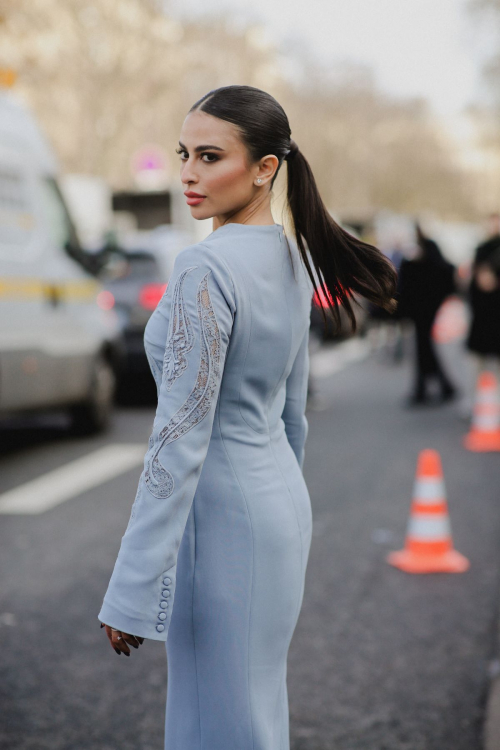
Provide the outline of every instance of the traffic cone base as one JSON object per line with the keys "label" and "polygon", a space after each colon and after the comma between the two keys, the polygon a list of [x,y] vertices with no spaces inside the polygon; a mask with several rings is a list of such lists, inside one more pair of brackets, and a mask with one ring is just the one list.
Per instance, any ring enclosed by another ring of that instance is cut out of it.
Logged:
{"label": "traffic cone base", "polygon": [[440,555],[418,554],[409,550],[405,549],[397,552],[390,553],[387,558],[387,562],[393,566],[408,573],[420,574],[446,572],[447,573],[458,573],[465,572],[470,566],[469,560],[457,551],[452,549]]}
{"label": "traffic cone base", "polygon": [[500,451],[500,430],[492,432],[488,432],[472,431],[464,437],[464,446],[469,450],[475,452],[495,452]]}

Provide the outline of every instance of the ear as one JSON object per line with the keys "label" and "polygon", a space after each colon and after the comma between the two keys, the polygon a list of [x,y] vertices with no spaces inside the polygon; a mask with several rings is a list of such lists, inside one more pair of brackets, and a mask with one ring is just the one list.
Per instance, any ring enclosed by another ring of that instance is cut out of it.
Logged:
{"label": "ear", "polygon": [[258,187],[262,187],[271,182],[279,166],[279,161],[277,157],[271,154],[261,158],[258,163],[256,172],[254,176],[254,182]]}

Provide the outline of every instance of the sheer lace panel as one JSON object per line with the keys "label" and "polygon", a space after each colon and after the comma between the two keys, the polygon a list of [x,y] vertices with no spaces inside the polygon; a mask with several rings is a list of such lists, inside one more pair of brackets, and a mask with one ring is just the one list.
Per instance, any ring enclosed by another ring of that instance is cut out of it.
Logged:
{"label": "sheer lace panel", "polygon": [[167,341],[164,358],[163,372],[167,385],[167,390],[170,390],[176,379],[180,377],[187,368],[187,360],[185,355],[193,348],[194,336],[190,319],[184,305],[182,288],[185,278],[190,271],[194,270],[197,266],[193,266],[184,270],[179,276],[175,284],[171,306],[171,311]]}
{"label": "sheer lace panel", "polygon": [[220,376],[220,331],[212,304],[208,287],[209,271],[199,283],[197,293],[197,307],[200,326],[200,361],[195,385],[186,400],[160,432],[158,438],[158,445],[150,460],[145,473],[145,481],[150,493],[159,498],[167,498],[173,493],[174,481],[172,474],[160,463],[159,455],[162,448],[185,434],[203,419],[210,409]]}

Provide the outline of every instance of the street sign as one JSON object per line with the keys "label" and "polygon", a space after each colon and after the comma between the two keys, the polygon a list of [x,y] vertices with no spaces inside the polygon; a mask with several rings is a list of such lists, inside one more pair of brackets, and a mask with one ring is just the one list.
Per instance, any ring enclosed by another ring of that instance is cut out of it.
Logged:
{"label": "street sign", "polygon": [[171,176],[171,167],[170,160],[165,150],[160,146],[156,144],[145,144],[138,149],[133,155],[131,161],[131,171],[138,188],[145,191],[152,191],[163,190],[169,187]]}

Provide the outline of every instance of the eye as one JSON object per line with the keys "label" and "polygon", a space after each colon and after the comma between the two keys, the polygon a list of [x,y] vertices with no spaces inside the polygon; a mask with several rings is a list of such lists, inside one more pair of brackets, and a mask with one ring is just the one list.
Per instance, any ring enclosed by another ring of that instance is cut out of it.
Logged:
{"label": "eye", "polygon": [[188,153],[184,150],[180,148],[177,148],[176,150],[175,148],[175,152],[180,155],[181,161],[183,160],[187,160],[188,156]]}
{"label": "eye", "polygon": [[[202,160],[206,161],[204,162],[206,163],[210,163],[218,160],[218,156],[217,156],[213,153],[206,152],[201,155]],[[205,157],[209,157],[206,160]]]}

